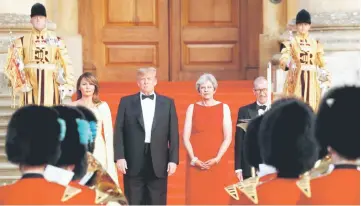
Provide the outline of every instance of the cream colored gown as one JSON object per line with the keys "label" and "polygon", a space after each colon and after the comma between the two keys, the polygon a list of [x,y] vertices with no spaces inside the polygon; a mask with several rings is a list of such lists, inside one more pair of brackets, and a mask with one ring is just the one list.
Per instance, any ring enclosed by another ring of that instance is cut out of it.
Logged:
{"label": "cream colored gown", "polygon": [[[95,146],[93,154],[96,159],[100,162],[107,171],[117,185],[119,185],[117,172],[116,167],[114,161],[114,155],[113,136],[113,132],[112,119],[110,109],[106,102],[103,102],[96,107],[90,108],[96,116],[98,120],[98,129],[97,136],[95,140]],[[103,138],[103,133],[104,135],[105,138]]]}

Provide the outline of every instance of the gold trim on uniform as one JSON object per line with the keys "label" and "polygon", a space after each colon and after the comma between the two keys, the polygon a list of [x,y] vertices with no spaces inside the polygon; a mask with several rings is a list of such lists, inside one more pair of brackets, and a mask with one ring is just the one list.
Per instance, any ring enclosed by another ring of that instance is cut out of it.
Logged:
{"label": "gold trim on uniform", "polygon": [[[27,80],[33,89],[28,92],[21,92],[14,82],[18,81],[13,72],[13,65],[9,65],[11,61],[7,61],[5,68],[5,74],[11,82],[13,91],[17,93],[20,97],[20,106],[31,104],[50,106],[56,105],[60,103],[59,92],[59,85],[74,90],[75,82],[72,64],[64,42],[61,38],[56,36],[55,32],[44,29],[40,32],[33,28],[31,32],[15,40],[15,48],[23,61],[25,74]],[[56,81],[58,79],[59,71],[62,71],[62,75],[64,76],[65,82],[60,83]],[[8,58],[11,58],[12,54],[10,49],[8,53]]]}

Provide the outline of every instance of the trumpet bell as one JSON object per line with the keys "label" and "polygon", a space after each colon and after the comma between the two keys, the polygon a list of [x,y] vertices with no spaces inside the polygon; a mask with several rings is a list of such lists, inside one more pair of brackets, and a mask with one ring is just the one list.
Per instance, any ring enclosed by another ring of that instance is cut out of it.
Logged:
{"label": "trumpet bell", "polygon": [[97,191],[96,203],[107,203],[109,202],[118,203],[122,205],[128,205],[128,202],[124,194],[118,185],[114,181],[108,173],[90,152],[87,153],[88,161],[88,167],[87,174],[81,182],[85,185]]}

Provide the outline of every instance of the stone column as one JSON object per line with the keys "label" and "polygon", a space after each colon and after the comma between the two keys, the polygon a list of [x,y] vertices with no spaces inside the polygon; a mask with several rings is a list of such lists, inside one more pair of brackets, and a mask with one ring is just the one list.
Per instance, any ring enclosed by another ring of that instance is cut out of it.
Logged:
{"label": "stone column", "polygon": [[70,55],[72,59],[74,71],[75,72],[76,80],[83,72],[82,47],[82,36],[78,32],[78,0],[43,0],[46,2],[46,6],[48,11],[48,18],[57,24],[57,30],[56,28],[57,35],[61,36],[65,41]]}
{"label": "stone column", "polygon": [[269,0],[263,0],[263,31],[261,35],[260,33],[259,39],[260,43],[259,54],[259,64],[260,66],[259,71],[259,75],[266,76],[266,71],[267,65],[271,58],[273,54],[278,52],[279,48],[278,43],[278,38],[281,33],[285,28],[287,24],[287,18],[286,20],[287,15],[286,10],[287,12],[287,2],[283,1],[279,3],[273,3]]}

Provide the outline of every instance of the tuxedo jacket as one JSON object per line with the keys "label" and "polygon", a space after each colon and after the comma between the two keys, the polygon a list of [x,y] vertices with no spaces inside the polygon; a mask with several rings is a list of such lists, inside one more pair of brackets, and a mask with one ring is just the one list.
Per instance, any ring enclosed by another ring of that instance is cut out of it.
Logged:
{"label": "tuxedo jacket", "polygon": [[[126,174],[130,176],[137,176],[140,172],[144,162],[144,156],[145,134],[143,115],[142,110],[140,92],[133,95],[127,96],[121,98],[116,119],[114,139],[114,149],[115,161],[121,159],[126,159],[128,169]],[[151,141],[150,145],[153,168],[156,176],[160,178],[167,176],[167,168],[168,162],[179,163],[179,143],[178,120],[175,105],[173,99],[155,93],[155,110],[151,133]]]}
{"label": "tuxedo jacket", "polygon": [[[244,177],[250,177],[251,175],[251,168],[247,161],[246,161],[244,153],[244,148],[245,132],[242,128],[238,127],[236,127],[235,138],[235,153],[234,151],[235,157],[235,170],[242,169],[243,178]],[[253,103],[239,108],[237,120],[237,125],[240,123],[242,119],[252,119],[258,116],[258,106],[256,102]]]}

